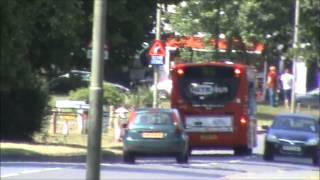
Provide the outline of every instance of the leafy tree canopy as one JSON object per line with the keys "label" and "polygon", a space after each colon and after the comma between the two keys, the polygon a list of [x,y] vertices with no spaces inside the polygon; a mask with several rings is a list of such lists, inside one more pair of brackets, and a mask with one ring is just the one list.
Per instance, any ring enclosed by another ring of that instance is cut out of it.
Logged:
{"label": "leafy tree canopy", "polygon": [[[239,35],[245,42],[259,41],[265,43],[268,47],[268,52],[289,53],[292,46],[294,16],[294,1],[272,1],[250,0],[228,0],[224,1],[214,0],[187,0],[176,7],[176,13],[171,14],[167,17],[174,30],[184,35],[193,35],[199,32],[206,32],[218,36],[219,33],[224,33],[227,37]],[[320,57],[318,49],[320,48],[320,22],[319,18],[320,8],[320,1],[306,0],[300,2],[299,42],[305,49],[300,51],[305,59],[309,61],[319,61]]]}
{"label": "leafy tree canopy", "polygon": [[[81,22],[84,17],[80,7],[80,2],[76,0],[61,1],[49,0],[33,0],[29,1],[11,0],[1,1],[1,73],[1,87],[9,89],[13,88],[19,85],[23,86],[27,83],[26,78],[31,72],[37,74],[49,75],[51,70],[59,67],[62,68],[70,67],[74,62],[69,53],[80,48],[80,37],[79,33],[83,27]],[[76,18],[80,21],[75,21]]]}

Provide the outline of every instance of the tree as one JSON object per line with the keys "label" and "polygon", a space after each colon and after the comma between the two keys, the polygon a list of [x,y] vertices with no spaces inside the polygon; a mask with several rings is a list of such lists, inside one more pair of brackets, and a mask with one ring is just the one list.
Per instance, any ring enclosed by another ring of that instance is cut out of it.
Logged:
{"label": "tree", "polygon": [[[1,137],[30,138],[35,131],[39,131],[43,125],[48,95],[46,90],[47,80],[59,73],[63,71],[68,71],[72,68],[77,67],[84,67],[88,68],[90,62],[86,58],[84,49],[91,40],[92,26],[92,5],[93,1],[83,0],[69,0],[65,1],[47,0],[31,0],[27,1],[15,0],[0,0],[1,24],[1,55],[0,74],[1,84],[0,88],[1,102]],[[153,27],[155,13],[156,1],[126,0],[109,0],[108,8],[107,41],[111,47],[110,56],[110,60],[106,64],[117,71],[122,71],[124,66],[130,63],[137,50]],[[162,0],[166,3],[178,2],[180,0]]]}
{"label": "tree", "polygon": [[[57,69],[66,69],[76,63],[70,55],[70,53],[80,49],[80,34],[83,28],[81,18],[83,18],[83,14],[80,8],[81,3],[76,0],[63,1],[45,0],[22,1],[16,0],[9,0],[5,1],[1,1],[1,20],[2,24],[1,29],[1,81],[2,87],[11,88],[16,87],[14,83],[23,83],[17,72],[21,68],[29,67],[29,71],[41,74],[47,76],[53,71]],[[73,21],[76,19],[80,21]]]}
{"label": "tree", "polygon": [[[267,45],[267,50],[265,54],[268,59],[279,59],[279,55],[285,56],[289,60],[293,59],[293,38],[294,16],[295,0],[285,1],[270,1],[248,0],[250,1],[245,1],[240,11],[241,29],[243,30],[241,34],[245,39],[255,38],[263,42]],[[296,52],[299,59],[305,61],[308,67],[308,78],[307,87],[313,87],[316,77],[317,65],[319,68],[320,62],[320,54],[318,50],[320,47],[320,24],[319,20],[320,8],[320,1],[306,0],[300,1],[300,5],[299,31],[298,48]]]}
{"label": "tree", "polygon": [[[238,0],[231,1],[231,0],[224,1],[212,0],[204,0],[200,1],[196,0],[185,1],[186,3],[181,3],[176,9],[176,13],[168,15],[167,17],[174,30],[182,34],[188,36],[197,34],[198,32],[202,32],[207,33],[207,39],[213,38],[219,43],[219,35],[222,34],[226,35],[226,39],[227,38],[230,45],[232,44],[232,39],[239,36],[240,31],[237,19],[238,17],[238,11],[241,5],[242,1]],[[218,43],[216,43],[215,49],[217,49]]]}
{"label": "tree", "polygon": [[[292,46],[293,28],[293,12],[294,0],[280,1],[241,0],[229,1],[207,0],[189,0],[184,4],[177,6],[177,12],[168,16],[168,20],[172,25],[174,30],[184,35],[193,35],[199,32],[207,32],[216,36],[222,32],[228,37],[239,35],[244,42],[262,42],[267,45],[267,52],[270,52],[270,55],[286,54]],[[301,1],[300,12],[300,42],[309,45],[303,57],[308,61],[319,61],[320,57],[318,50],[320,38],[319,32],[320,28],[319,18],[320,6],[319,1],[307,0]]]}
{"label": "tree", "polygon": [[[11,0],[1,1],[1,65],[0,74],[1,84],[0,88],[1,102],[1,138],[30,139],[33,133],[40,130],[44,124],[44,118],[46,111],[48,96],[46,88],[45,77],[50,76],[50,72],[60,68],[64,69],[76,63],[70,57],[70,53],[75,49],[80,49],[79,36],[77,33],[82,31],[81,23],[82,13],[81,9],[79,8],[80,2],[76,0],[61,1],[47,0],[33,0],[27,1]],[[74,21],[76,19],[81,21]]]}

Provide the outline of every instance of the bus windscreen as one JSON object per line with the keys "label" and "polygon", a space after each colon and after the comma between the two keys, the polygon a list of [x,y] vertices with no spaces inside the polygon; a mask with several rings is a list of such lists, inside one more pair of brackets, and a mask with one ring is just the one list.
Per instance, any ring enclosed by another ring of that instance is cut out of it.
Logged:
{"label": "bus windscreen", "polygon": [[191,103],[195,106],[207,106],[207,105],[220,107],[234,100],[236,96],[239,85],[240,79],[235,75],[234,67],[205,66],[193,66],[191,67],[185,67],[183,75],[179,76],[178,82],[179,86],[179,90],[183,98],[187,101]]}

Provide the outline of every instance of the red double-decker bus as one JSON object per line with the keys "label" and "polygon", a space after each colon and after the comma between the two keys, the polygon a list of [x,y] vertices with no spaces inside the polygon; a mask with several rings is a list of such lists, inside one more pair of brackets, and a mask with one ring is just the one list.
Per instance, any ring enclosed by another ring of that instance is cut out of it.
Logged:
{"label": "red double-decker bus", "polygon": [[247,155],[252,153],[252,148],[256,146],[256,120],[255,79],[254,70],[245,65],[219,62],[209,62],[211,63],[194,64],[178,64],[172,70],[172,82],[171,107],[178,109],[181,114],[187,132],[189,136],[191,149],[200,148],[229,148],[233,149],[236,155]]}

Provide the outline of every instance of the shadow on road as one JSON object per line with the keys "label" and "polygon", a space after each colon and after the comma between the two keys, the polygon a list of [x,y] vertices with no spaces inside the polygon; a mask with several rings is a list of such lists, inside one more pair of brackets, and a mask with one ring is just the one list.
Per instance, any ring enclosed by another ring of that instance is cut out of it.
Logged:
{"label": "shadow on road", "polygon": [[[66,154],[61,156],[57,155],[55,156],[43,155],[39,153],[35,152],[31,150],[20,149],[12,148],[7,148],[5,153],[1,152],[0,157],[1,161],[5,162],[6,161],[16,161],[14,162],[21,161],[27,161],[48,162],[86,162],[86,154],[80,155],[70,155]],[[121,155],[115,153],[111,151],[102,150],[101,153],[101,162],[109,162],[107,163],[119,162],[122,160]]]}

